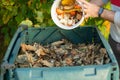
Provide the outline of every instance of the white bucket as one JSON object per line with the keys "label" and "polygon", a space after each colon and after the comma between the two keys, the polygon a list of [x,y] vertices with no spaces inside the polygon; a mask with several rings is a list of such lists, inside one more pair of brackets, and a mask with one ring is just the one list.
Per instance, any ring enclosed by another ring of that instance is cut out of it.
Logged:
{"label": "white bucket", "polygon": [[81,6],[83,6],[81,2],[78,2],[82,8],[82,16],[81,20],[72,26],[66,26],[61,23],[60,22],[57,16],[56,9],[56,7],[57,9],[59,5],[61,1],[62,0],[55,0],[51,8],[51,15],[52,19],[57,26],[63,29],[64,29],[68,30],[73,29],[77,27],[81,24],[82,24],[82,23],[84,20],[84,14],[83,7]]}

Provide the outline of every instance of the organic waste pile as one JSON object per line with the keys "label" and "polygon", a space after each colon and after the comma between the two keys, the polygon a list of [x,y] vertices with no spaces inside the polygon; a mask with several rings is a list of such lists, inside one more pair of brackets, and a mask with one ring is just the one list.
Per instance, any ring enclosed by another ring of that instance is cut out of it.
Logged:
{"label": "organic waste pile", "polygon": [[60,22],[62,24],[66,26],[69,26],[70,27],[74,25],[80,21],[83,15],[82,9],[80,4],[75,0],[61,0],[61,2],[56,10],[57,15],[58,19]]}
{"label": "organic waste pile", "polygon": [[94,65],[101,65],[106,64],[110,62],[110,58],[109,58],[105,48],[102,48],[100,44],[73,44],[67,40],[66,39],[62,39],[62,40],[54,42],[50,44],[45,45],[43,46],[37,43],[32,44],[34,45],[21,44],[21,48],[20,52],[17,57],[15,63],[16,67],[21,67],[19,68],[26,67],[55,67],[72,66],[77,66]]}

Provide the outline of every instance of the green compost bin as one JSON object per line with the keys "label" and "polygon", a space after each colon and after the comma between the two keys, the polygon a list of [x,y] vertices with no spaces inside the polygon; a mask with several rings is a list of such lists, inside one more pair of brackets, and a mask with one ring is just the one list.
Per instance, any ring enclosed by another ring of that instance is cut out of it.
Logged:
{"label": "green compost bin", "polygon": [[[91,27],[79,27],[75,29],[71,30],[64,30],[56,27],[38,28],[28,28],[24,26],[20,26],[22,27],[19,27],[14,36],[6,52],[1,69],[1,79],[12,80],[119,80],[119,71],[118,64],[115,57],[114,58],[114,54],[111,49],[111,48],[108,43],[101,34],[97,28],[93,26]],[[91,42],[97,43],[101,43],[106,49],[109,56],[111,60],[110,63],[102,65],[92,65],[82,66],[64,67],[60,67],[44,68],[46,67],[40,68],[11,68],[11,65],[14,64],[16,58],[20,50],[20,44],[22,43],[31,44],[35,42],[38,43],[42,44],[46,44],[63,39],[63,38],[68,40],[75,44],[80,43],[93,43]]]}

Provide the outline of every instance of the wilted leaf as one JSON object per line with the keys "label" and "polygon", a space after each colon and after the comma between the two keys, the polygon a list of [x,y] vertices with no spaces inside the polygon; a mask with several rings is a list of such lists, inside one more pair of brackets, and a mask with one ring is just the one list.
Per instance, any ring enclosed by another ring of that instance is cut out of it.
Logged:
{"label": "wilted leaf", "polygon": [[48,67],[53,67],[53,64],[49,62],[46,60],[41,60],[41,63],[44,63],[42,64]]}
{"label": "wilted leaf", "polygon": [[37,49],[33,46],[24,44],[21,44],[22,51],[26,52],[27,50],[34,51]]}
{"label": "wilted leaf", "polygon": [[46,54],[42,48],[40,48],[36,51],[35,52],[38,56],[43,55],[41,56],[45,55],[46,55]]}
{"label": "wilted leaf", "polygon": [[[56,41],[50,44],[45,45],[43,46],[37,43],[33,43],[35,44],[33,45],[20,44],[22,45],[22,50],[25,52],[21,53],[24,55],[23,53],[25,53],[27,57],[28,61],[27,61],[31,67],[58,67],[69,66],[73,66],[90,65],[94,65],[92,64],[98,65],[108,63],[110,62],[110,59],[105,48],[101,47],[101,45],[99,44],[81,44],[75,45],[77,44],[72,44],[72,43],[64,39],[60,40],[62,41]],[[67,48],[69,47],[71,46],[71,48]]]}

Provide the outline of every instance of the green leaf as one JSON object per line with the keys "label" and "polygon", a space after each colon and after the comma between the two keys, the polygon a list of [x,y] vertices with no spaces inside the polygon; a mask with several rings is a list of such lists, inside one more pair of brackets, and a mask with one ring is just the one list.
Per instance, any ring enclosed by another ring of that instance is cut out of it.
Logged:
{"label": "green leaf", "polygon": [[33,25],[32,21],[28,19],[25,20],[20,23],[20,25],[25,24],[23,25],[28,25],[28,27],[32,27]]}
{"label": "green leaf", "polygon": [[10,43],[11,37],[10,39],[9,34],[6,34],[4,40],[4,45],[8,45]]}
{"label": "green leaf", "polygon": [[53,21],[49,19],[48,22],[49,26],[55,26],[54,22]]}
{"label": "green leaf", "polygon": [[11,17],[11,16],[8,11],[6,12],[5,13],[2,18],[4,24],[7,24]]}
{"label": "green leaf", "polygon": [[[22,15],[23,14],[25,17],[25,13],[26,14],[28,10],[27,11],[27,6],[24,4],[23,3],[20,7],[20,11]],[[18,10],[18,12],[19,12],[19,11]]]}
{"label": "green leaf", "polygon": [[103,20],[98,20],[100,21],[96,21],[96,24],[99,26],[103,24]]}
{"label": "green leaf", "polygon": [[37,11],[35,12],[37,16],[36,17],[37,22],[38,22],[42,23],[44,19],[43,12],[41,11]]}
{"label": "green leaf", "polygon": [[8,33],[8,28],[7,27],[3,27],[1,31],[1,33],[5,34]]}
{"label": "green leaf", "polygon": [[24,17],[20,14],[16,16],[15,19],[16,20],[18,24],[23,20],[24,20]]}

